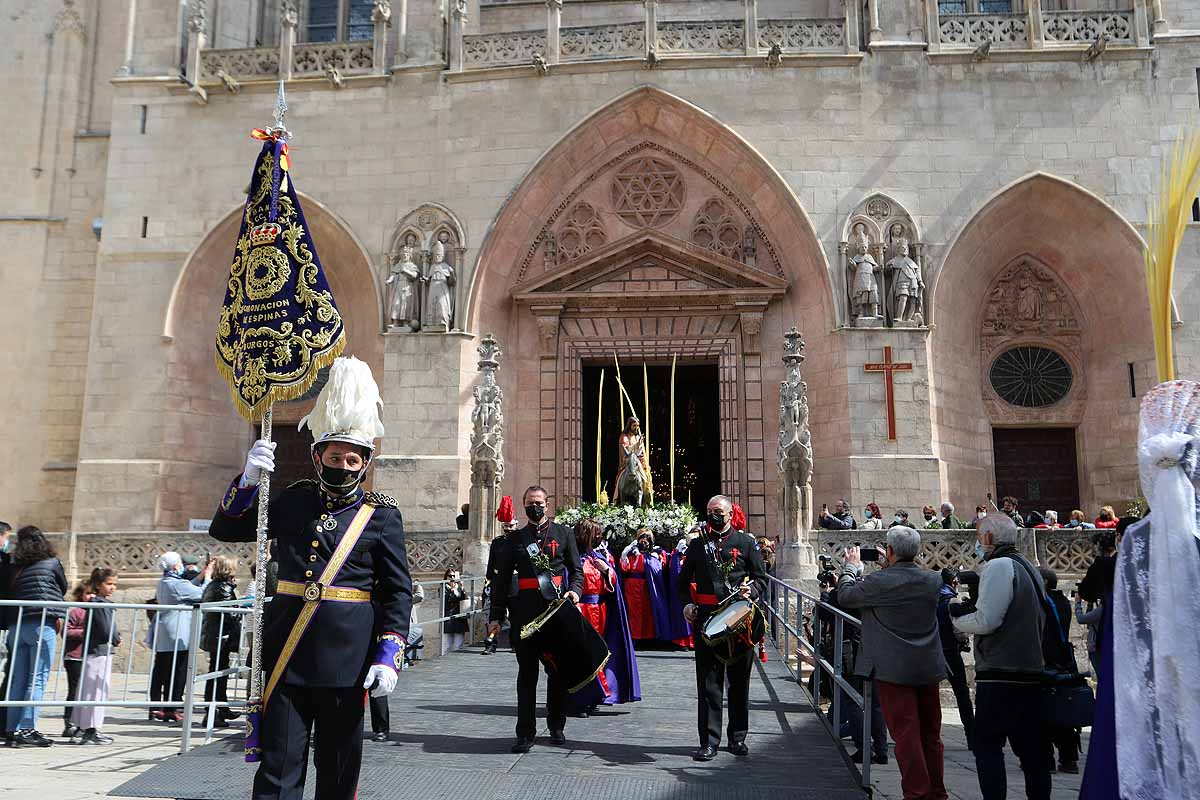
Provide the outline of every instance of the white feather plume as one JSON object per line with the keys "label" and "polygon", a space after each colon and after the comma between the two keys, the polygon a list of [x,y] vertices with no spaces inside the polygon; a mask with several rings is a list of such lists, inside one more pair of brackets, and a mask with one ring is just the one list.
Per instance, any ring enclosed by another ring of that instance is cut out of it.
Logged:
{"label": "white feather plume", "polygon": [[331,366],[327,382],[318,396],[314,409],[299,422],[298,429],[303,429],[307,424],[316,442],[331,433],[352,435],[369,443],[385,433],[379,414],[382,403],[378,387],[367,364],[351,356],[337,358]]}

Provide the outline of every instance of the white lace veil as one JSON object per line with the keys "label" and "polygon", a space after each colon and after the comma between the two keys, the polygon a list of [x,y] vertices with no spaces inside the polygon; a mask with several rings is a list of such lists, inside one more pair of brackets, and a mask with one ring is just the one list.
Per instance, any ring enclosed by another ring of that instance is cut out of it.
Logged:
{"label": "white lace veil", "polygon": [[1200,800],[1200,691],[1194,679],[1200,667],[1200,544],[1196,482],[1200,477],[1200,383],[1175,381],[1158,385],[1144,397],[1141,407],[1138,459],[1142,489],[1151,507],[1151,517],[1127,528],[1120,547],[1113,595],[1114,678],[1117,758],[1122,800]]}

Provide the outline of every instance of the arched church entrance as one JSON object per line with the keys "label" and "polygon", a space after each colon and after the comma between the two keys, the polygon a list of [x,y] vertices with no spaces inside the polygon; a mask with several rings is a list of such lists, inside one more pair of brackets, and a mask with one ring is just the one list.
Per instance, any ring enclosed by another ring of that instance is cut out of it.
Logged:
{"label": "arched church entrance", "polygon": [[[506,477],[513,493],[536,481],[546,486],[558,506],[596,498],[596,457],[600,455],[600,485],[613,496],[620,418],[629,415],[628,404],[618,406],[617,364],[639,420],[648,417],[655,499],[702,505],[712,491],[726,492],[745,507],[752,530],[771,530],[777,468],[775,447],[783,331],[798,323],[810,338],[810,376],[832,368],[842,344],[827,333],[833,329],[833,299],[825,260],[808,220],[777,172],[732,130],[690,104],[656,89],[643,88],[619,98],[575,128],[544,156],[504,207],[483,246],[470,301],[469,328],[498,335],[505,350]],[[670,365],[677,367],[674,486],[669,484]],[[847,405],[819,380],[811,391],[834,415]],[[606,376],[602,408],[597,386],[601,370]]]}
{"label": "arched church entrance", "polygon": [[1100,504],[1122,507],[1137,496],[1136,442],[1139,397],[1153,384],[1154,354],[1142,262],[1142,241],[1134,229],[1099,197],[1068,181],[1038,172],[1000,191],[969,220],[951,247],[931,287],[937,316],[931,346],[935,435],[952,496],[963,508],[972,509],[989,493],[1018,496],[1023,512],[1081,508],[1091,519]]}
{"label": "arched church entrance", "polygon": [[[167,473],[160,482],[156,525],[163,529],[186,529],[189,518],[207,518],[229,479],[241,468],[246,447],[257,432],[236,413],[230,399],[228,386],[215,367],[215,330],[242,213],[241,207],[231,212],[207,234],[182,268],[166,312],[163,339],[169,349],[161,421],[164,448],[187,456],[167,462]],[[301,194],[305,216],[331,288],[346,323],[347,344],[344,353],[367,361],[375,375],[382,375],[383,359],[379,292],[367,254],[348,227],[316,200]],[[273,439],[278,443],[276,481],[283,484],[312,474],[307,449],[312,437],[295,427],[302,416],[311,409],[313,398],[280,404],[275,407]]]}

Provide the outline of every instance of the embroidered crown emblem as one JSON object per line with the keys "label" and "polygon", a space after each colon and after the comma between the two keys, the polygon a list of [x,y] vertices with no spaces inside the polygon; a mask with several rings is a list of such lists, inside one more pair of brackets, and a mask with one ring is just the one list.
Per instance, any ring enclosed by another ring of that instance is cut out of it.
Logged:
{"label": "embroidered crown emblem", "polygon": [[253,227],[250,233],[251,244],[256,247],[273,243],[282,231],[282,226],[277,223],[270,222]]}

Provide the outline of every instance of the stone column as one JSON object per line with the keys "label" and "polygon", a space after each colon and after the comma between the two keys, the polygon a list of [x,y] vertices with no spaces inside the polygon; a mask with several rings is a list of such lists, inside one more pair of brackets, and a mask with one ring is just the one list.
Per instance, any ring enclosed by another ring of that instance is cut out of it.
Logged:
{"label": "stone column", "polygon": [[186,77],[194,84],[199,84],[201,80],[201,50],[207,47],[206,29],[207,25],[207,0],[191,0],[187,24],[188,34],[188,57],[186,67]]}
{"label": "stone column", "polygon": [[868,34],[868,47],[883,38],[883,33],[880,25],[879,0],[868,0],[867,4],[869,29]]}
{"label": "stone column", "polygon": [[851,54],[860,52],[862,48],[860,32],[859,15],[860,11],[859,4],[856,0],[848,0],[844,4],[844,13],[845,53]]}
{"label": "stone column", "polygon": [[405,63],[408,57],[407,50],[407,8],[408,4],[407,0],[399,0],[395,21],[395,25],[397,32],[397,39],[396,50],[394,60],[394,66],[399,67]]}
{"label": "stone column", "polygon": [[462,72],[464,68],[463,38],[467,19],[467,7],[466,0],[452,0],[450,27],[450,40],[449,67],[451,72]]}
{"label": "stone column", "polygon": [[937,0],[924,0],[925,20],[927,48],[929,53],[936,53],[940,52],[940,28],[938,16],[938,11]]}
{"label": "stone column", "polygon": [[551,65],[558,64],[560,60],[560,33],[562,14],[562,6],[563,0],[545,0],[547,12],[546,33],[547,51],[544,55],[547,63]]}
{"label": "stone column", "polygon": [[757,10],[757,0],[744,0],[744,5],[745,21],[744,25],[745,37],[745,51],[746,55],[757,55],[759,50],[758,41]]}
{"label": "stone column", "polygon": [[1041,0],[1027,0],[1028,32],[1028,40],[1030,49],[1039,49],[1043,48],[1045,44],[1044,40],[1043,23],[1041,5]]}
{"label": "stone column", "polygon": [[781,524],[781,540],[778,552],[778,577],[784,581],[814,580],[816,576],[816,558],[811,534],[812,516],[812,484],[813,458],[806,384],[801,375],[805,344],[798,329],[794,325],[785,335],[783,360],[787,379],[780,384],[780,422],[778,452],[778,495]]}
{"label": "stone column", "polygon": [[135,40],[137,9],[137,0],[129,0],[127,15],[127,27],[125,39],[123,61],[116,74],[122,77],[130,76],[133,72],[133,64]]}
{"label": "stone column", "polygon": [[1153,19],[1153,30],[1154,34],[1164,34],[1170,32],[1170,25],[1168,21],[1165,17],[1162,0],[1150,0]]}
{"label": "stone column", "polygon": [[471,486],[469,496],[469,529],[463,544],[464,559],[463,572],[469,575],[483,575],[486,568],[489,545],[499,532],[495,516],[499,503],[504,472],[503,439],[502,391],[496,380],[501,350],[495,337],[489,334],[482,339],[478,348],[480,380],[473,392],[472,429],[470,440]]}
{"label": "stone column", "polygon": [[284,81],[292,79],[293,67],[293,52],[296,39],[296,31],[298,24],[298,11],[294,0],[281,0],[280,9],[280,40],[279,63],[279,78]]}
{"label": "stone column", "polygon": [[377,75],[387,74],[386,52],[388,29],[390,28],[391,10],[390,0],[375,0],[372,13],[373,31],[373,69]]}
{"label": "stone column", "polygon": [[656,50],[657,40],[657,0],[643,0],[645,11],[645,55],[648,56]]}

